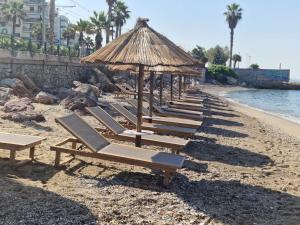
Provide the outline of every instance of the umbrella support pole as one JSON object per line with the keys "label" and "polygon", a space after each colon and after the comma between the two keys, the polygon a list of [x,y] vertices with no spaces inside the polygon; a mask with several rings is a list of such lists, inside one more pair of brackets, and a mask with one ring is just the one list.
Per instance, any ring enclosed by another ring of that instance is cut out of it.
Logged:
{"label": "umbrella support pole", "polygon": [[173,75],[171,75],[170,80],[170,100],[172,103],[173,99]]}
{"label": "umbrella support pole", "polygon": [[141,144],[142,140],[141,139],[141,135],[136,135],[135,146],[137,147],[141,147]]}
{"label": "umbrella support pole", "polygon": [[160,93],[159,98],[160,96],[160,106],[162,106],[162,99],[163,85],[163,75],[161,75],[160,80]]}
{"label": "umbrella support pole", "polygon": [[[153,99],[154,83],[154,72],[151,72],[150,75],[150,91],[149,106],[149,117],[152,118],[153,112]],[[152,123],[152,119],[149,119],[149,122]]]}
{"label": "umbrella support pole", "polygon": [[[142,111],[143,95],[143,91],[144,73],[144,65],[139,65],[139,69],[138,84],[138,101],[137,118],[137,123],[136,128],[137,132],[141,132],[142,126]],[[142,143],[139,143],[138,137],[137,135],[136,141],[136,145],[140,144]]]}
{"label": "umbrella support pole", "polygon": [[178,93],[178,98],[181,99],[182,83],[182,76],[179,76],[178,86],[179,84]]}

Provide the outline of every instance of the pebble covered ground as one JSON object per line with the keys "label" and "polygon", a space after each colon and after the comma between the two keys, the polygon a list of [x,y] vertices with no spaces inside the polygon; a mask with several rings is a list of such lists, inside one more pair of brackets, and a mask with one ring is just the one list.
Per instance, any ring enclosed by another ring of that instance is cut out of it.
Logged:
{"label": "pebble covered ground", "polygon": [[[70,113],[59,106],[50,106],[35,104],[36,109],[42,112],[48,121],[41,123],[16,123],[0,119],[1,132],[7,132],[43,136],[48,139],[37,149],[35,162],[19,167],[12,167],[7,164],[8,151],[0,150],[0,224],[140,224],[287,224],[300,224],[300,193],[299,142],[275,129],[256,120],[234,111],[223,101],[211,97],[204,104],[204,112],[205,118],[196,138],[190,141],[181,154],[186,157],[184,168],[175,175],[169,188],[161,187],[162,174],[158,171],[123,164],[85,158],[76,158],[67,163],[63,170],[53,169],[54,154],[49,150],[49,146],[71,135],[54,122],[54,118]],[[91,116],[82,117],[92,125],[99,124]],[[27,151],[18,152],[17,159],[25,159],[28,155]],[[169,149],[155,148],[163,152]],[[124,122],[119,116],[119,121]]]}

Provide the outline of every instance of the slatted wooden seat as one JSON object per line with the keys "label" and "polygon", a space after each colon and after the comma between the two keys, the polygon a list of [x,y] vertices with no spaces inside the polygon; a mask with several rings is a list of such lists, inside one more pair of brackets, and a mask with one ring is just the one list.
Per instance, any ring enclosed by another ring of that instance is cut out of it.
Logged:
{"label": "slatted wooden seat", "polygon": [[[162,106],[160,107],[166,111],[173,112],[183,113],[193,115],[199,116],[203,116],[203,113],[199,111],[194,111],[190,109],[183,109],[171,107],[168,105],[164,105],[166,106]],[[159,105],[159,101],[155,98],[153,98],[154,104],[152,105]],[[199,109],[200,111],[200,108]]]}
{"label": "slatted wooden seat", "polygon": [[[176,100],[170,101],[164,98],[163,99],[164,105],[168,106],[167,107],[166,110],[169,111],[175,111],[187,113],[194,113],[198,114],[198,112],[202,112],[203,108],[203,102],[195,103],[186,102],[182,101],[178,101]],[[159,105],[159,101],[158,101],[157,97],[153,97],[155,98],[153,99],[156,105]],[[185,111],[182,111],[183,110]]]}
{"label": "slatted wooden seat", "polygon": [[[182,156],[140,148],[119,144],[112,144],[76,114],[72,114],[67,116],[55,119],[56,121],[72,134],[76,138],[69,138],[49,148],[51,150],[56,152],[55,162],[55,166],[59,166],[60,163],[61,153],[70,154],[74,156],[78,155],[79,156],[95,158],[105,160],[122,163],[140,166],[164,171],[164,185],[168,185],[172,174],[176,172],[176,170],[182,168],[184,161],[184,157]],[[77,143],[87,147],[87,150],[77,150]],[[72,148],[65,147],[67,143],[71,143]]]}
{"label": "slatted wooden seat", "polygon": [[[144,122],[146,123],[142,123],[142,129],[154,131],[154,132],[176,136],[188,138],[194,136],[197,130],[193,128],[180,127],[154,123],[150,123]],[[137,117],[121,105],[117,103],[112,103],[111,106],[122,115],[131,123],[136,126],[137,124]]]}
{"label": "slatted wooden seat", "polygon": [[[136,131],[126,129],[113,118],[104,110],[100,107],[87,107],[86,110],[92,115],[108,129],[114,134],[112,135],[104,135],[104,136],[122,141],[135,142],[136,138]],[[181,138],[164,136],[152,134],[148,132],[141,133],[141,143],[147,145],[153,145],[163,147],[171,148],[173,153],[179,153],[180,149],[187,145],[189,141]]]}
{"label": "slatted wooden seat", "polygon": [[[153,108],[156,112],[157,115],[161,116],[165,116],[182,118],[187,119],[200,121],[203,120],[203,116],[201,115],[197,115],[189,114],[182,112],[168,111],[163,108],[156,105],[156,104],[152,104]],[[149,104],[149,99],[145,97],[145,99]]]}
{"label": "slatted wooden seat", "polygon": [[[183,127],[198,129],[202,124],[202,121],[191,120],[189,119],[185,119],[173,117],[162,117],[158,116],[154,113],[152,117],[147,116],[150,114],[150,113],[148,109],[143,106],[142,109],[143,117],[143,121],[147,122],[151,121],[155,123],[163,124],[167,125]],[[128,102],[130,104],[136,109],[137,109],[137,100],[133,99],[129,99]]]}
{"label": "slatted wooden seat", "polygon": [[35,147],[40,144],[45,138],[34,136],[23,135],[6,133],[0,133],[0,149],[7,150],[11,151],[10,152],[10,163],[14,163],[16,159],[15,160],[17,151],[21,151],[27,149],[29,149],[29,156],[32,161],[34,159],[34,155]]}

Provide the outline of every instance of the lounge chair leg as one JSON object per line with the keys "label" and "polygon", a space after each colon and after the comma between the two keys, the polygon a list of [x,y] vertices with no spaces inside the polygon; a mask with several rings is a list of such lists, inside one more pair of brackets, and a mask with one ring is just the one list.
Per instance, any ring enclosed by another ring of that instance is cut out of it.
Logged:
{"label": "lounge chair leg", "polygon": [[34,157],[35,147],[31,147],[29,152],[29,156],[31,160],[34,160]]}
{"label": "lounge chair leg", "polygon": [[72,142],[72,149],[76,149],[76,142]]}
{"label": "lounge chair leg", "polygon": [[53,166],[58,167],[59,167],[61,155],[61,152],[57,151],[56,150],[55,161],[55,165]]}
{"label": "lounge chair leg", "polygon": [[163,184],[166,188],[167,187],[169,186],[172,175],[172,172],[169,171],[165,171],[164,174]]}
{"label": "lounge chair leg", "polygon": [[16,152],[16,150],[11,150],[10,153],[10,163],[11,163],[15,162]]}
{"label": "lounge chair leg", "polygon": [[136,135],[135,146],[137,147],[141,147],[141,144],[142,140],[141,139],[141,135]]}

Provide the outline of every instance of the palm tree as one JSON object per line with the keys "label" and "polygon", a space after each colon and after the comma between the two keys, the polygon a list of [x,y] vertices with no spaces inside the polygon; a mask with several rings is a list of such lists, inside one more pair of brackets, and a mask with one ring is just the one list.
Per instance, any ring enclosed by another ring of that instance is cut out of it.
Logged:
{"label": "palm tree", "polygon": [[93,32],[97,35],[95,37],[96,49],[98,49],[102,47],[102,43],[103,39],[102,34],[102,29],[105,29],[107,26],[107,17],[105,12],[104,11],[100,11],[98,14],[96,11],[93,12],[94,16],[90,18],[92,25]]}
{"label": "palm tree", "polygon": [[8,21],[12,22],[12,37],[16,36],[15,35],[15,31],[17,22],[18,20],[19,24],[21,20],[23,20],[26,14],[23,8],[23,3],[20,1],[17,0],[13,1],[9,1],[2,6],[1,12],[1,16],[3,16],[4,17],[6,21]]}
{"label": "palm tree", "polygon": [[49,34],[49,40],[51,47],[52,48],[54,44],[55,35],[54,34],[54,25],[55,21],[54,23],[55,17],[55,0],[50,0],[49,15],[49,22],[50,26],[49,27],[49,31],[48,36]]}
{"label": "palm tree", "polygon": [[242,9],[238,4],[234,3],[230,5],[227,5],[227,11],[223,14],[226,16],[226,20],[228,23],[230,30],[230,50],[229,65],[231,68],[232,64],[232,60],[233,44],[234,30],[241,19],[242,17]]}
{"label": "palm tree", "polygon": [[91,23],[88,21],[80,19],[75,26],[75,30],[79,32],[79,37],[78,41],[80,46],[82,46],[84,43],[84,33],[88,33],[87,34],[91,33]]}
{"label": "palm tree", "polygon": [[112,10],[114,5],[116,1],[117,0],[106,0],[106,1],[108,5],[108,11],[107,16],[108,16],[107,20],[106,33],[106,44],[109,43],[110,39],[109,35],[110,36],[111,27],[112,17]]}
{"label": "palm tree", "polygon": [[241,56],[237,54],[235,54],[232,56],[232,60],[234,61],[234,68],[236,68],[236,64],[237,62],[241,62],[242,60]]}
{"label": "palm tree", "polygon": [[129,11],[127,6],[126,6],[125,2],[118,0],[117,0],[113,9],[113,17],[116,27],[116,32],[115,36],[116,38],[121,35],[121,31],[122,27],[126,22],[126,20],[130,18],[130,11]]}
{"label": "palm tree", "polygon": [[31,34],[33,38],[35,38],[41,45],[42,39],[42,23],[40,22],[41,23],[37,23],[33,25]]}
{"label": "palm tree", "polygon": [[75,29],[75,25],[71,24],[63,31],[62,35],[65,40],[66,38],[67,43],[67,47],[69,47],[70,41],[70,40],[75,38],[76,31]]}

